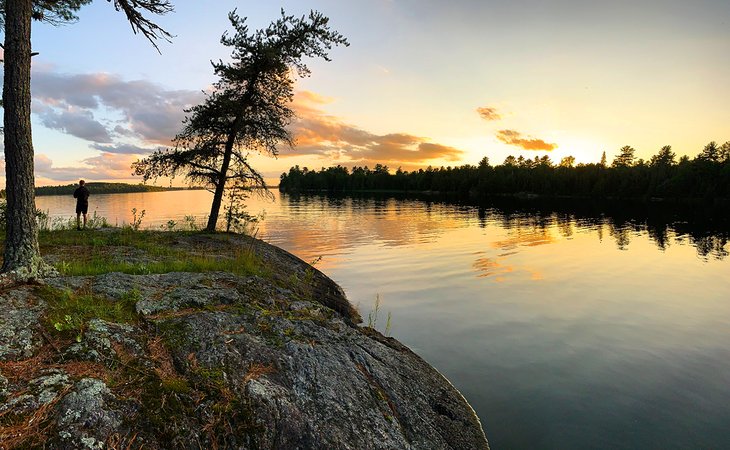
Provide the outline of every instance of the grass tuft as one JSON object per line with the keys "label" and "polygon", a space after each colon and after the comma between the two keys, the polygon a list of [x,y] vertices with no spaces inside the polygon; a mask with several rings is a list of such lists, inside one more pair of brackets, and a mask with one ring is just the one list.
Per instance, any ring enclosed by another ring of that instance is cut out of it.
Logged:
{"label": "grass tuft", "polygon": [[139,293],[134,290],[124,295],[121,299],[116,301],[92,294],[78,294],[68,290],[62,290],[46,286],[41,286],[37,288],[37,295],[48,303],[48,307],[45,317],[47,328],[66,337],[71,337],[78,341],[82,339],[88,323],[92,319],[96,318],[110,322],[119,323],[133,323],[139,320],[134,306],[139,299]]}

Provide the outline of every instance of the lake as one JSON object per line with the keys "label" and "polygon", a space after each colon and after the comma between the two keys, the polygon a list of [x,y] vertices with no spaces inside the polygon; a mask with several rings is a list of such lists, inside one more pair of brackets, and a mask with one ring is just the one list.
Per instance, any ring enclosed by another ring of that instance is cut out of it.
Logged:
{"label": "lake", "polygon": [[[340,284],[366,319],[380,298],[376,327],[385,333],[390,312],[389,332],[441,371],[464,395],[478,413],[493,449],[548,448],[562,449],[705,448],[730,448],[730,265],[727,221],[691,211],[681,216],[657,206],[535,204],[504,199],[480,206],[415,199],[374,198],[292,197],[275,193],[276,200],[250,199],[250,212],[265,211],[265,218],[258,226],[258,236],[311,262]],[[132,208],[146,211],[141,227],[161,228],[171,219],[182,225],[188,215],[204,223],[212,196],[206,191],[92,195],[89,206],[114,224],[130,223]],[[75,204],[71,197],[37,197],[37,206],[54,216],[71,217]]]}

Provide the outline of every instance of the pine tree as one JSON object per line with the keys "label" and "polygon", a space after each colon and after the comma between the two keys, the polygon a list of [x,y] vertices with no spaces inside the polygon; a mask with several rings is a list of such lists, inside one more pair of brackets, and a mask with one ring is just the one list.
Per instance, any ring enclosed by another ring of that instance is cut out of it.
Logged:
{"label": "pine tree", "polygon": [[634,165],[636,160],[635,153],[635,149],[630,146],[623,146],[619,151],[621,152],[617,156],[612,163],[612,167],[630,167]]}
{"label": "pine tree", "polygon": [[574,167],[575,161],[575,157],[571,156],[567,156],[562,158],[559,164],[559,167],[570,168]]}
{"label": "pine tree", "polygon": [[329,19],[320,13],[313,11],[307,16],[298,18],[281,13],[281,17],[264,29],[249,33],[245,20],[233,12],[228,15],[235,32],[233,36],[223,35],[221,42],[232,49],[231,63],[218,62],[214,64],[214,72],[219,78],[212,92],[203,103],[190,109],[182,131],[175,139],[175,148],[163,149],[133,164],[135,174],[143,176],[145,181],[162,176],[174,177],[180,174],[193,183],[202,183],[214,193],[206,231],[215,232],[224,191],[228,188],[237,189],[265,188],[264,178],[248,163],[249,151],[275,156],[279,145],[293,145],[292,138],[287,127],[295,115],[290,105],[293,98],[294,75],[307,76],[311,73],[303,61],[303,57],[320,57],[329,61],[328,51],[335,45],[349,45],[343,35],[329,29]]}
{"label": "pine tree", "polygon": [[718,162],[721,158],[721,154],[720,149],[715,141],[712,141],[706,145],[703,149],[701,153],[697,158],[707,161],[714,162]]}
{"label": "pine tree", "polygon": [[676,165],[676,154],[672,150],[671,146],[667,145],[661,148],[657,155],[652,156],[650,160],[650,165],[654,167],[659,166],[671,166]]}

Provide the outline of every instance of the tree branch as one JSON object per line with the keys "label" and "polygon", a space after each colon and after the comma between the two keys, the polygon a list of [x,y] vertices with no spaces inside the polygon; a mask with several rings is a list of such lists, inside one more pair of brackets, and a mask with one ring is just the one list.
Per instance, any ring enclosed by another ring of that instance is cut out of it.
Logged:
{"label": "tree branch", "polygon": [[[156,40],[161,39],[170,42],[173,36],[168,32],[144,16],[139,10],[147,11],[156,15],[163,15],[174,11],[174,8],[168,0],[113,0],[115,10],[124,12],[135,34],[140,33],[150,42],[159,53],[161,53]],[[109,2],[113,1],[107,0]]]}

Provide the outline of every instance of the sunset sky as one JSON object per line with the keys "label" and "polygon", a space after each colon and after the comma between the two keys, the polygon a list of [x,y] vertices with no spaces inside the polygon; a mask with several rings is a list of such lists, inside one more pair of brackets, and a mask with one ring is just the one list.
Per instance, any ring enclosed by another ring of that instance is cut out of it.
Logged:
{"label": "sunset sky", "polygon": [[301,118],[292,126],[299,144],[294,150],[283,150],[279,158],[255,157],[256,165],[273,184],[290,166],[369,165],[382,162],[392,168],[474,164],[486,155],[494,165],[510,154],[534,158],[548,153],[554,161],[571,154],[580,162],[597,162],[605,149],[609,162],[623,144],[637,148],[637,156],[647,159],[669,143],[678,155],[695,156],[708,141],[730,141],[730,1],[721,0],[511,1],[360,0],[338,1],[173,1],[177,11],[158,22],[175,36],[172,43],[160,43],[161,55],[143,38],[133,35],[124,17],[105,1],[98,0],[81,11],[79,23],[62,27],[34,24],[33,49],[41,54],[33,59],[33,117],[37,185],[66,183],[78,179],[140,181],[130,177],[129,163],[168,143],[179,130],[184,107],[197,103],[214,79],[209,61],[227,57],[229,51],[219,43],[221,33],[229,28],[226,14],[235,7],[257,29],[277,18],[280,8],[298,16],[313,8],[330,17],[332,27],[347,36],[352,46],[333,49],[331,62],[311,61],[312,77],[298,82],[295,107]]}

